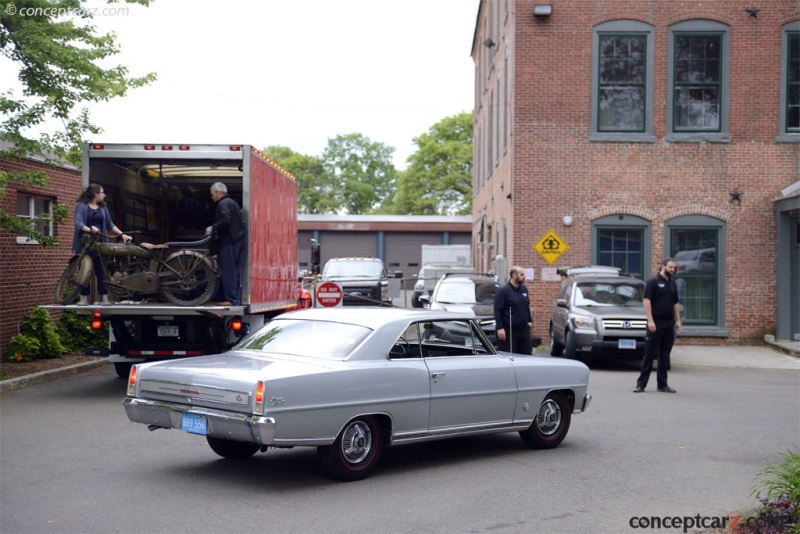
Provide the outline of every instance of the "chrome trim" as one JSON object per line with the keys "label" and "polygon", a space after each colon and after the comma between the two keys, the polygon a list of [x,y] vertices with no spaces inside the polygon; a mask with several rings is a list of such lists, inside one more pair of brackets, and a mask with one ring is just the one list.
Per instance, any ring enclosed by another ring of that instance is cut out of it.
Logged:
{"label": "chrome trim", "polygon": [[214,386],[184,384],[170,381],[155,379],[141,379],[139,386],[139,391],[145,393],[152,393],[184,399],[211,402],[219,404],[228,404],[236,406],[250,406],[252,392],[231,389]]}
{"label": "chrome trim", "polygon": [[[646,329],[647,325],[647,320],[617,319],[603,319],[602,322],[604,329]],[[628,326],[625,324],[628,323]]]}
{"label": "chrome trim", "polygon": [[416,431],[397,433],[393,433],[391,443],[393,444],[421,442],[435,440],[450,437],[459,437],[486,434],[500,433],[524,430],[530,426],[532,420],[527,420],[522,423],[506,421],[486,424],[451,427],[429,431]]}
{"label": "chrome trim", "polygon": [[584,396],[582,407],[581,406],[580,412],[585,412],[589,405],[592,399],[592,398],[591,394],[586,393]]}

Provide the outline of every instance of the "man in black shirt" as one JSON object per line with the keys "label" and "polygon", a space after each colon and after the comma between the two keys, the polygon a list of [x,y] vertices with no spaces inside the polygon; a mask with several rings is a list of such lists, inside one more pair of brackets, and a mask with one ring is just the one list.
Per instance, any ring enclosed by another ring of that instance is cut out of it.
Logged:
{"label": "man in black shirt", "polygon": [[532,325],[532,318],[527,288],[523,283],[525,279],[524,270],[518,266],[513,266],[510,270],[508,283],[499,288],[494,298],[494,313],[497,331],[498,350],[530,355],[532,351],[531,337],[530,332]]}
{"label": "man in black shirt", "polygon": [[645,288],[644,301],[644,306],[647,319],[647,336],[646,347],[641,370],[634,393],[644,392],[651,372],[654,359],[658,359],[657,378],[657,388],[659,392],[675,393],[676,391],[669,386],[667,380],[667,368],[676,333],[680,333],[682,329],[680,317],[680,307],[677,287],[673,278],[676,271],[676,265],[672,258],[666,258],[662,262],[660,271],[657,276],[649,280]]}
{"label": "man in black shirt", "polygon": [[240,305],[240,296],[242,276],[242,263],[244,255],[244,237],[246,232],[242,217],[242,211],[237,202],[227,195],[227,188],[224,183],[216,182],[210,188],[210,194],[215,203],[215,221],[212,226],[208,228],[215,236],[219,243],[219,251],[218,256],[221,272],[221,276],[223,301],[217,302],[218,305],[235,306]]}

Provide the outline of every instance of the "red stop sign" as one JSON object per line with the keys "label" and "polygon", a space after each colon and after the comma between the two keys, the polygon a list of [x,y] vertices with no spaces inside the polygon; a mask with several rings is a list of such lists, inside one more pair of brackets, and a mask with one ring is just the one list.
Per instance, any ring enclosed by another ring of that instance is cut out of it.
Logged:
{"label": "red stop sign", "polygon": [[316,295],[318,304],[323,307],[334,307],[341,306],[343,294],[340,286],[332,282],[324,282],[317,287]]}

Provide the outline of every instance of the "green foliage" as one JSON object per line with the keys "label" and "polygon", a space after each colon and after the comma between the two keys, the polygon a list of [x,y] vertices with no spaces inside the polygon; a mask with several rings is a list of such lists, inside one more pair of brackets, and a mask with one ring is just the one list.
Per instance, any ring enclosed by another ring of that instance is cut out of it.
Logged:
{"label": "green foliage", "polygon": [[322,159],[331,179],[330,193],[335,200],[336,212],[342,210],[351,215],[371,213],[379,208],[383,202],[395,196],[397,173],[392,161],[393,148],[379,142],[374,142],[362,134],[352,133],[329,139],[323,154]]}
{"label": "green foliage", "polygon": [[17,359],[17,353],[22,353],[22,359],[50,358],[59,357],[67,351],[60,341],[55,325],[48,311],[37,306],[30,314],[23,319],[19,334],[13,338],[8,347],[6,357],[10,359]]}
{"label": "green foliage", "polygon": [[109,329],[107,321],[104,323],[104,327],[98,331],[91,328],[91,320],[85,315],[81,316],[71,311],[64,311],[56,329],[61,342],[68,352],[83,351],[88,347],[105,347],[108,343],[108,335]]}
{"label": "green foliage", "polygon": [[[0,152],[0,159],[41,155],[56,163],[71,162],[78,166],[81,162],[80,148],[85,135],[101,133],[101,129],[90,122],[87,108],[77,109],[82,103],[104,101],[125,95],[128,89],[139,87],[156,80],[154,72],[141,77],[129,77],[127,69],[122,66],[103,68],[98,64],[119,52],[114,34],[95,35],[91,11],[82,9],[85,0],[16,0],[0,10],[0,50],[5,57],[17,63],[20,68],[18,78],[23,87],[20,96],[10,90],[0,93],[0,111],[4,118],[0,133],[0,138],[11,143],[13,148]],[[24,233],[45,246],[56,244],[56,240],[43,235],[36,228],[42,221],[25,221],[0,211],[0,227],[16,233]],[[0,199],[5,196],[6,184],[11,181],[41,186],[47,186],[47,177],[43,172],[19,173],[0,171]],[[63,125],[63,130],[33,138],[29,133],[50,120]],[[59,223],[67,215],[66,206],[61,206],[54,211],[54,217]],[[123,0],[127,3],[149,5],[150,0]]]}
{"label": "green foliage", "polygon": [[26,335],[18,334],[12,337],[7,347],[6,356],[6,360],[19,361],[30,361],[39,357],[41,350],[41,346],[37,338]]}
{"label": "green foliage", "polygon": [[318,157],[300,154],[287,147],[279,146],[270,146],[262,151],[296,176],[298,187],[298,213],[312,214],[336,213],[339,208],[335,186],[331,176],[327,171],[322,160]]}
{"label": "green foliage", "polygon": [[751,496],[760,497],[763,491],[766,498],[773,498],[783,496],[787,497],[795,502],[800,502],[800,450],[794,452],[790,451],[782,455],[784,461],[767,467],[758,476],[758,485],[751,491]]}
{"label": "green foliage", "polygon": [[397,197],[391,211],[398,214],[453,215],[469,215],[472,210],[472,200],[473,114],[469,112],[445,118],[435,124],[429,131],[413,140],[419,149],[408,158],[409,167],[399,176],[397,187]]}

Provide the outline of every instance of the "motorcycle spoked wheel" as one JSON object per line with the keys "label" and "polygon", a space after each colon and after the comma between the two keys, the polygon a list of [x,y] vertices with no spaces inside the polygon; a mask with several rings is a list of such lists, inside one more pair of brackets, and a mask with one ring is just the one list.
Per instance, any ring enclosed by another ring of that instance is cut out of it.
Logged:
{"label": "motorcycle spoked wheel", "polygon": [[60,277],[55,290],[55,303],[62,305],[69,305],[74,303],[78,296],[82,286],[77,282],[80,275],[80,257],[73,257],[69,262],[67,267]]}
{"label": "motorcycle spoked wheel", "polygon": [[215,294],[219,284],[219,279],[208,259],[204,258],[200,259],[195,254],[180,254],[173,257],[166,262],[169,268],[162,271],[161,276],[162,293],[169,302],[179,306],[197,306],[207,303]]}

